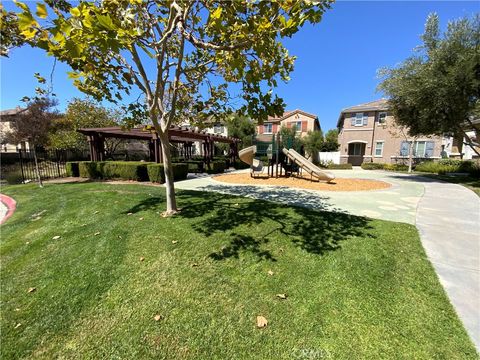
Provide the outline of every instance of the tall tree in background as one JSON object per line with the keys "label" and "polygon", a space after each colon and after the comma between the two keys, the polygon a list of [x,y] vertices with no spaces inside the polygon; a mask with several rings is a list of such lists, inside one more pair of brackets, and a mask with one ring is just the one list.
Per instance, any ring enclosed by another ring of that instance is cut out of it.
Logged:
{"label": "tall tree in background", "polygon": [[380,75],[383,79],[378,88],[388,95],[391,109],[398,123],[407,127],[410,136],[425,135],[441,135],[445,133],[452,133],[461,138],[465,138],[467,143],[480,156],[473,140],[468,135],[466,129],[473,129],[479,138],[480,129],[472,123],[472,118],[480,115],[480,15],[449,22],[446,32],[440,36],[438,15],[430,13],[425,26],[425,31],[421,38],[423,42],[414,55],[406,60],[397,68],[380,70]]}
{"label": "tall tree in background", "polygon": [[[48,145],[53,148],[62,149],[88,150],[88,143],[85,136],[77,131],[78,129],[87,128],[119,126],[121,121],[121,115],[120,111],[107,108],[96,102],[89,99],[84,99],[74,98],[69,102],[64,115],[55,121],[53,123],[50,131]],[[105,145],[107,158],[111,155],[121,142],[120,140],[106,138]]]}
{"label": "tall tree in background", "polygon": [[330,152],[334,151],[338,151],[339,146],[340,146],[338,142],[338,129],[329,129],[325,135],[325,137],[323,147],[321,151]]}
{"label": "tall tree in background", "polygon": [[271,93],[279,80],[287,81],[293,68],[294,58],[281,43],[281,38],[293,36],[306,22],[318,23],[324,11],[329,8],[332,0],[310,1],[214,1],[154,0],[80,1],[74,7],[63,1],[46,0],[37,4],[35,14],[26,4],[19,2],[18,27],[28,43],[45,51],[71,66],[74,83],[80,90],[99,100],[119,101],[135,87],[144,95],[145,112],[161,139],[164,163],[167,204],[166,215],[177,212],[174,188],[168,132],[171,125],[180,120],[198,120],[215,114],[231,112],[229,84],[236,83],[244,102],[240,111],[262,122],[269,115],[283,114],[284,102]]}
{"label": "tall tree in background", "polygon": [[308,131],[307,135],[302,139],[305,149],[311,158],[311,161],[315,164],[319,164],[320,160],[319,157],[319,153],[322,149],[324,145],[324,140],[323,133],[320,129],[319,131]]}
{"label": "tall tree in background", "polygon": [[254,122],[250,118],[246,116],[238,115],[234,115],[226,120],[226,123],[228,135],[237,138],[241,140],[240,148],[244,148],[252,145],[252,138],[256,131]]}
{"label": "tall tree in background", "polygon": [[30,149],[33,153],[34,158],[36,175],[39,186],[43,187],[36,151],[39,146],[47,145],[49,132],[52,122],[59,118],[58,112],[54,108],[58,102],[49,98],[37,98],[28,103],[27,108],[15,115],[11,124],[11,130],[7,137],[9,143],[17,144],[23,141],[28,141]]}

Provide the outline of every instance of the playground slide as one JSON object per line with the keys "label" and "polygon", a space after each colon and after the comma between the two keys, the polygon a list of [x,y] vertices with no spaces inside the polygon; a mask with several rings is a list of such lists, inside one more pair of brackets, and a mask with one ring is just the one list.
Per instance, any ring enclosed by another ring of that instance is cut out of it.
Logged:
{"label": "playground slide", "polygon": [[317,178],[319,180],[324,180],[329,182],[335,179],[335,177],[333,173],[322,170],[297,152],[295,150],[283,148],[283,153],[291,160],[312,176]]}
{"label": "playground slide", "polygon": [[241,150],[239,153],[239,156],[240,160],[246,163],[251,166],[252,170],[257,172],[262,171],[263,167],[263,162],[258,159],[254,158],[256,151],[256,146],[254,145]]}

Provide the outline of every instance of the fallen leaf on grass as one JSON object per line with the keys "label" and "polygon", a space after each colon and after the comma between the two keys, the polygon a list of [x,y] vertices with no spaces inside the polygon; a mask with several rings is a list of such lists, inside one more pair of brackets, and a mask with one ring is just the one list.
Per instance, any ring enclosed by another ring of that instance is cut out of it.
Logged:
{"label": "fallen leaf on grass", "polygon": [[35,287],[31,287],[28,289],[28,293],[32,293],[36,291],[36,288]]}
{"label": "fallen leaf on grass", "polygon": [[273,276],[274,274],[275,273],[271,270],[269,270],[268,273],[268,275]]}
{"label": "fallen leaf on grass", "polygon": [[268,321],[265,317],[261,316],[257,316],[256,321],[257,328],[263,328],[267,326],[268,322]]}
{"label": "fallen leaf on grass", "polygon": [[81,227],[83,227],[87,226],[87,224],[82,224]]}
{"label": "fallen leaf on grass", "polygon": [[100,232],[96,232],[95,231],[94,236],[100,235]]}
{"label": "fallen leaf on grass", "polygon": [[145,219],[142,217],[139,218],[140,222],[141,221]]}
{"label": "fallen leaf on grass", "polygon": [[93,213],[94,214],[98,214],[100,212],[98,210]]}
{"label": "fallen leaf on grass", "polygon": [[173,239],[172,244],[175,244],[179,241],[174,240]]}
{"label": "fallen leaf on grass", "polygon": [[192,262],[191,267],[195,267],[199,266],[198,263],[193,263]]}
{"label": "fallen leaf on grass", "polygon": [[54,240],[60,239],[61,236],[57,236],[59,235],[55,236],[51,239]]}
{"label": "fallen leaf on grass", "polygon": [[158,314],[154,316],[154,320],[156,321],[160,321],[162,318],[162,316]]}
{"label": "fallen leaf on grass", "polygon": [[18,328],[23,324],[20,323],[16,324],[17,325],[13,328],[16,329]]}
{"label": "fallen leaf on grass", "polygon": [[133,214],[130,212],[126,214],[129,216]]}
{"label": "fallen leaf on grass", "polygon": [[15,312],[16,310],[17,312],[20,311],[20,308],[15,308]]}
{"label": "fallen leaf on grass", "polygon": [[281,293],[283,294],[276,294],[276,297],[280,299],[287,299],[287,294]]}
{"label": "fallen leaf on grass", "polygon": [[139,259],[141,262],[145,260],[145,258],[144,257],[140,257],[140,259]]}

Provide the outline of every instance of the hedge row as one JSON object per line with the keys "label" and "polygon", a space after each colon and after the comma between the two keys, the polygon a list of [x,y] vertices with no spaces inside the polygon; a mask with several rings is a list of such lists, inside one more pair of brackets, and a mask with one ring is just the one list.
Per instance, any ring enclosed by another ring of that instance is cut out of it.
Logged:
{"label": "hedge row", "polygon": [[212,174],[223,173],[225,170],[226,166],[226,162],[222,160],[214,160],[209,163],[209,165],[206,170],[207,173]]}
{"label": "hedge row", "polygon": [[399,171],[406,171],[408,170],[408,166],[403,164],[397,164],[377,163],[362,163],[361,168],[367,170],[378,170]]}
{"label": "hedge row", "polygon": [[473,176],[480,176],[480,166],[472,161],[465,161],[453,159],[444,159],[437,162],[431,161],[426,161],[419,164],[415,166],[415,171],[433,173],[441,174],[450,173],[468,173]]}
{"label": "hedge row", "polygon": [[[72,176],[96,179],[120,179],[125,180],[148,181],[161,183],[165,183],[163,164],[141,162],[103,161],[105,162],[81,161],[83,162],[68,162],[66,165],[67,176]],[[188,164],[178,163],[172,164],[175,181],[187,179],[188,171]]]}
{"label": "hedge row", "polygon": [[352,164],[347,163],[345,164],[335,164],[331,163],[327,165],[327,169],[340,170],[347,170],[352,169]]}

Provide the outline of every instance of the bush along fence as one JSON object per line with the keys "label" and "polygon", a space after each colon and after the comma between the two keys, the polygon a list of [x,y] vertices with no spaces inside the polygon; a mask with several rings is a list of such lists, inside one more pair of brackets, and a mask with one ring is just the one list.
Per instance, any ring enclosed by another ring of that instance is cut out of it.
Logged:
{"label": "bush along fence", "polygon": [[[413,169],[417,172],[423,172],[440,174],[455,173],[467,173],[475,177],[480,177],[480,167],[477,163],[468,160],[446,159],[436,161],[430,160],[421,162],[413,166]],[[379,170],[402,171],[407,171],[409,166],[402,164],[371,163],[364,163],[360,166],[366,170]]]}
{"label": "bush along fence", "polygon": [[[80,177],[94,179],[108,179],[133,180],[141,182],[150,181],[156,183],[164,183],[165,181],[163,164],[144,162],[133,162],[111,161],[100,162],[86,161],[80,162],[69,162],[66,167],[68,176]],[[186,179],[188,174],[188,164],[184,163],[172,163],[174,180],[177,181]]]}
{"label": "bush along fence", "polygon": [[[9,184],[22,183],[32,181],[36,181],[37,177],[33,150],[18,150],[15,152],[1,153],[1,167],[2,179],[6,180]],[[57,149],[45,150],[37,149],[36,152],[39,172],[42,179],[47,179],[58,178],[67,176],[66,165],[68,161],[77,160],[86,160],[89,156],[88,152],[71,150],[61,150]]]}

